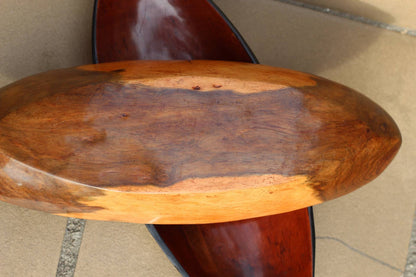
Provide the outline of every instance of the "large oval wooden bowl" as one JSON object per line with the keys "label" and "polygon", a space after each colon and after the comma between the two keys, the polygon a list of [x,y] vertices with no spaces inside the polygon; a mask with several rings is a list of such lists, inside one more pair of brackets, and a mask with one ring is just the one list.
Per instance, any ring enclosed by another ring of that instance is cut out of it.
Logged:
{"label": "large oval wooden bowl", "polygon": [[27,207],[62,215],[91,219],[170,224],[221,222],[281,213],[313,205],[345,194],[365,184],[380,174],[398,151],[401,141],[399,130],[389,115],[368,98],[346,87],[315,76],[283,69],[243,63],[211,61],[134,61],[82,66],[39,74],[14,83],[0,90],[0,200]]}

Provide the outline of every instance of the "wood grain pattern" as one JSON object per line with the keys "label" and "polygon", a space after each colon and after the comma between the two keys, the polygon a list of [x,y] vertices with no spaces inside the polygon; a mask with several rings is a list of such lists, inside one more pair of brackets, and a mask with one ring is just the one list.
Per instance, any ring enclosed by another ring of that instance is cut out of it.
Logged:
{"label": "wood grain pattern", "polygon": [[[78,68],[45,73],[12,84],[0,91],[1,113],[0,122],[1,200],[60,214],[85,218],[150,223],[204,223],[229,221],[281,213],[313,205],[345,194],[372,180],[386,167],[399,148],[401,140],[397,126],[388,114],[366,97],[348,88],[315,76],[271,67],[241,63],[210,61],[180,61],[150,62],[137,61],[83,66]],[[214,90],[195,89],[199,84],[198,80],[207,78],[223,86]],[[248,92],[235,90],[223,80],[238,80],[251,88]],[[55,196],[49,199],[39,196],[51,193]],[[155,82],[148,84],[153,74]],[[16,99],[25,96],[21,103]]]}

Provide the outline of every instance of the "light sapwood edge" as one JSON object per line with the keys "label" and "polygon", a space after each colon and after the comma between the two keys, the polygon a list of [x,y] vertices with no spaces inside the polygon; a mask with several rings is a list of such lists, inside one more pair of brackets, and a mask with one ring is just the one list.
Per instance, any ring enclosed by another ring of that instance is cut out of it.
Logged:
{"label": "light sapwood edge", "polygon": [[[44,189],[56,189],[57,195],[63,194],[70,195],[77,199],[78,206],[99,207],[97,210],[84,212],[51,213],[62,216],[97,220],[118,221],[140,223],[177,224],[197,224],[232,221],[287,212],[323,202],[316,193],[309,185],[306,176],[285,177],[276,175],[272,176],[251,176],[245,181],[250,182],[262,181],[266,178],[287,181],[280,184],[270,185],[259,187],[207,192],[167,193],[157,192],[153,193],[147,192],[125,192],[117,191],[106,188],[97,188],[55,176],[41,170],[36,169],[11,158],[7,158],[0,152],[2,163],[0,176],[10,184],[14,184],[17,190],[27,187],[36,188],[40,191]],[[53,210],[54,203],[44,203],[35,199],[10,199],[0,195],[1,200],[14,204],[34,209],[39,209],[44,211]],[[207,178],[201,182],[220,181],[246,178],[244,177],[232,178],[222,177],[220,178]],[[61,199],[50,199],[59,203]]]}
{"label": "light sapwood edge", "polygon": [[[191,61],[128,61],[87,65],[77,67],[77,69],[92,71],[110,72],[119,70],[121,74],[118,81],[124,84],[141,85],[158,88],[175,89],[190,89],[204,91],[231,90],[239,94],[248,94],[274,90],[278,90],[290,87],[295,87],[316,86],[315,76],[287,69],[255,64],[239,62],[213,61],[207,60],[195,60]],[[237,71],[234,69],[237,63],[239,67]],[[182,73],[186,70],[186,74]]]}

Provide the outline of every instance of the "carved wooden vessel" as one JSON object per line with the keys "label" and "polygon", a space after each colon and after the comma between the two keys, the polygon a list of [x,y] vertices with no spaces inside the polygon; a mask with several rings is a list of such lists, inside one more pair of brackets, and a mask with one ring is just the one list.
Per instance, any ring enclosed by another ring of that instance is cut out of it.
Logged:
{"label": "carved wooden vessel", "polygon": [[398,150],[401,142],[399,130],[389,115],[376,104],[364,96],[348,88],[316,76],[278,68],[242,63],[211,61],[134,61],[93,65],[38,74],[12,84],[0,90],[0,200],[57,214],[92,219],[125,221],[143,223],[202,223],[231,221],[286,212],[316,204],[345,194],[372,180],[386,167]]}

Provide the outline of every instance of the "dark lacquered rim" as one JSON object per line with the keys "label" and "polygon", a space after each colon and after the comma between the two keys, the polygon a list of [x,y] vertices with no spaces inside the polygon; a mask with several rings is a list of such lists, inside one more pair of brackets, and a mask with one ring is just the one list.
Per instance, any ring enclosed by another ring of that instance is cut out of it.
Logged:
{"label": "dark lacquered rim", "polygon": [[96,33],[97,17],[97,13],[98,1],[100,0],[94,0],[94,4],[92,21],[92,54],[93,62],[94,64],[98,63],[97,48]]}
{"label": "dark lacquered rim", "polygon": [[146,224],[146,227],[149,232],[158,244],[159,246],[168,258],[173,265],[183,277],[189,277],[189,275],[184,269],[170,250],[164,241],[159,234],[154,225],[150,224]]}
{"label": "dark lacquered rim", "polygon": [[236,36],[247,53],[254,64],[259,64],[259,62],[253,52],[244,39],[237,29],[232,23],[218,6],[211,0],[206,0],[219,14],[224,20],[230,28],[231,30]]}
{"label": "dark lacquered rim", "polygon": [[312,267],[313,265],[312,272],[312,276],[314,277],[315,275],[315,262],[316,244],[316,236],[315,229],[314,218],[313,207],[311,206],[312,207],[308,207],[308,211],[310,222],[311,235],[312,253]]}

